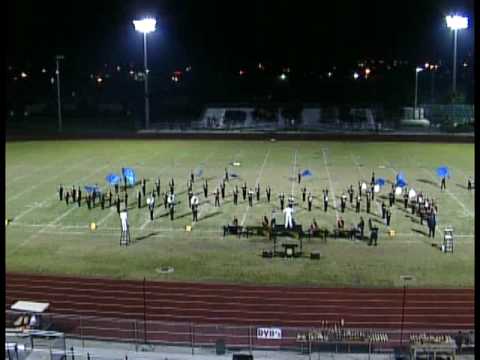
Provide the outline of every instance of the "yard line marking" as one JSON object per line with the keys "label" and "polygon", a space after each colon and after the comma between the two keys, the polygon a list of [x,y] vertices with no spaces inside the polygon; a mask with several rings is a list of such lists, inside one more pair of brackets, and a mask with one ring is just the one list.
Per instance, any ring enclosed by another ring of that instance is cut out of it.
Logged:
{"label": "yard line marking", "polygon": [[[109,218],[114,214],[115,214],[116,210],[113,206],[109,209],[113,211],[111,211],[97,222],[97,225],[101,225]],[[161,153],[159,151],[152,156],[147,158],[148,160],[152,160],[153,159],[158,155]],[[165,169],[169,168],[169,166],[165,166],[160,169],[159,174],[162,174]],[[179,158],[186,156],[187,155],[183,155]],[[153,178],[148,179],[151,180],[153,180]]]}
{"label": "yard line marking", "polygon": [[[467,174],[459,168],[457,168],[452,166],[450,167],[461,173],[464,178],[465,181],[472,177],[473,179],[473,176],[467,176]],[[444,163],[446,163],[445,161]]]}
{"label": "yard line marking", "polygon": [[45,179],[43,179],[43,181],[37,183],[16,194],[16,195],[9,198],[5,201],[8,203],[35,189],[39,186],[43,184],[47,183],[53,179],[57,178],[62,174],[66,173],[73,170],[73,169],[77,168],[85,163],[90,161],[92,160],[91,158],[87,158],[87,159],[71,167],[67,168],[62,171],[57,173],[53,176]]}
{"label": "yard line marking", "polygon": [[331,190],[332,191],[334,208],[336,213],[336,217],[337,219],[339,218],[339,214],[337,209],[336,198],[334,189],[332,181],[328,167],[327,163],[326,152],[325,154],[325,149],[322,148],[322,151],[325,168],[327,173]]}
{"label": "yard line marking", "polygon": [[[449,189],[445,189],[445,190],[456,202],[460,204],[464,211],[464,214],[470,217],[474,218],[474,214],[472,214],[470,210],[468,210],[463,202],[459,200],[457,196],[451,192],[450,193]],[[427,174],[434,180],[436,180],[434,176],[431,174],[432,173],[424,168],[422,170]]]}
{"label": "yard line marking", "polygon": [[[57,229],[62,229],[66,230],[71,229],[83,229],[87,232],[91,231],[90,230],[87,225],[64,225],[58,226],[42,223],[38,224],[20,223],[12,224],[8,227],[38,228],[49,227]],[[184,232],[183,228],[159,228],[155,231],[166,232]],[[420,237],[424,238],[422,234],[411,232],[407,232],[405,233],[396,233],[395,237],[396,236],[405,237],[409,236]],[[476,234],[455,234],[455,238],[474,238]],[[119,229],[116,227],[103,227],[101,228],[97,228],[97,232],[102,231],[116,231]],[[201,229],[196,231],[198,233],[221,233],[221,230],[213,230]],[[132,227],[132,229],[140,229]]]}
{"label": "yard line marking", "polygon": [[148,216],[146,220],[140,227],[140,230],[144,230],[144,229],[149,222],[151,222],[150,218]]}
{"label": "yard line marking", "polygon": [[[49,204],[49,203],[54,200],[47,199],[39,204],[37,204],[26,210],[22,212],[17,216],[15,216],[12,222],[12,223],[20,219],[32,211],[42,207],[43,206]],[[106,165],[94,172],[92,175],[95,174],[99,172],[106,167],[110,165],[106,163]],[[89,175],[88,175],[76,180],[77,182],[81,182],[85,179],[89,177]],[[57,198],[54,194],[53,199]]]}
{"label": "yard line marking", "polygon": [[[70,162],[76,162],[77,160],[76,158],[75,160],[59,161],[55,162],[54,165],[49,166],[45,168],[46,167],[42,167],[34,171],[14,178],[9,180],[7,176],[6,177],[6,188],[10,187],[10,186],[14,185],[15,182],[26,177],[30,176],[39,172],[44,171],[47,169],[54,169],[59,165]],[[25,167],[27,167],[26,164]]]}
{"label": "yard line marking", "polygon": [[[214,153],[213,151],[209,153],[206,158],[197,165],[197,169],[200,165],[201,166],[204,168],[205,168],[208,162]],[[200,211],[201,207],[199,205],[198,210],[198,215],[197,213],[198,219],[201,219],[201,216],[202,212]],[[197,223],[192,221],[191,225],[192,229],[196,224]],[[208,204],[209,206],[210,202],[208,199],[208,201],[206,204]],[[188,202],[185,206],[189,206]],[[209,212],[211,211],[207,211],[207,214],[211,213]],[[208,209],[209,210],[211,209],[211,205]],[[218,177],[215,177],[215,181],[217,178]],[[202,177],[203,179],[203,175],[202,173]]]}
{"label": "yard line marking", "polygon": [[[268,158],[271,150],[271,148],[269,148],[265,156],[262,166],[258,175],[255,183],[255,187],[258,185]],[[240,225],[243,226],[246,219],[249,211],[251,207],[248,204],[247,207],[242,219]]]}
{"label": "yard line marking", "polygon": [[116,211],[115,207],[110,207],[109,210],[110,210],[108,214],[99,220],[97,223],[98,226],[103,224],[107,219],[113,215]]}
{"label": "yard line marking", "polygon": [[15,222],[23,217],[29,213],[48,204],[51,201],[46,200],[42,202],[35,205],[31,206],[26,210],[14,217],[12,223]]}
{"label": "yard line marking", "polygon": [[[62,229],[66,230],[71,229],[85,229],[86,231],[90,231],[87,225],[64,225],[56,226],[48,224],[36,224],[19,223],[10,225],[9,226],[15,227],[34,228],[38,228],[49,227],[57,229]],[[164,232],[185,232],[184,228],[166,228],[162,227],[154,230]],[[100,231],[117,231],[119,227],[104,227],[100,228],[97,228],[97,232]],[[212,230],[202,229],[195,232],[202,233],[221,233],[221,230]],[[132,228],[137,230],[140,228],[132,226]],[[149,232],[152,229],[148,229]]]}
{"label": "yard line marking", "polygon": [[[359,173],[361,178],[363,178],[363,175],[360,168],[359,164],[356,160],[353,155],[353,153],[350,153],[352,160],[356,166],[357,168],[358,173]],[[381,207],[378,201],[378,197],[375,201],[375,202],[377,206],[377,215],[380,216],[381,216]]]}
{"label": "yard line marking", "polygon": [[[106,232],[96,232],[93,234],[87,229],[81,231],[77,230],[73,231],[67,231],[59,229],[47,229],[42,233],[47,235],[70,236],[80,236],[84,238],[90,234],[93,237],[111,238],[116,231]],[[428,246],[422,239],[412,240],[403,240],[399,239],[390,241],[386,239],[378,238],[381,240],[381,244],[387,247],[390,246],[398,246],[404,245],[409,247],[412,245],[417,246]],[[148,238],[171,239],[172,235],[165,232],[159,232],[155,230],[149,229],[150,233]],[[458,246],[474,246],[474,240],[466,241],[457,239],[455,243]],[[339,242],[346,243],[351,242],[351,240],[343,239],[338,239]],[[9,256],[19,250],[16,248],[8,253]],[[223,236],[220,232],[216,232],[219,238]],[[148,233],[148,231],[144,231],[142,234]],[[206,235],[211,238],[211,234]],[[135,231],[139,229],[131,229]],[[435,241],[439,244],[441,242]],[[206,232],[201,232],[206,234]]]}
{"label": "yard line marking", "polygon": [[[66,211],[61,215],[56,218],[45,226],[33,234],[28,238],[21,243],[10,252],[10,255],[20,248],[25,244],[29,242],[37,236],[45,231],[48,227],[52,227],[53,226],[69,214],[74,210],[78,208],[74,202],[71,206],[71,208]],[[79,179],[80,182],[91,177],[95,175],[107,167],[111,165],[107,163],[103,166],[99,168],[95,171],[94,172]]]}
{"label": "yard line marking", "polygon": [[[474,218],[474,214],[471,213],[466,207],[464,203],[460,201],[456,195],[452,193],[449,189],[445,189],[447,193],[448,194],[458,203],[460,204],[464,211],[464,215],[467,217],[471,217]],[[422,167],[423,165],[417,162],[416,164],[416,168],[421,168],[429,177],[435,181],[436,181],[436,178],[431,174],[433,173],[429,171],[423,167]],[[411,163],[412,161],[410,158],[409,162]]]}

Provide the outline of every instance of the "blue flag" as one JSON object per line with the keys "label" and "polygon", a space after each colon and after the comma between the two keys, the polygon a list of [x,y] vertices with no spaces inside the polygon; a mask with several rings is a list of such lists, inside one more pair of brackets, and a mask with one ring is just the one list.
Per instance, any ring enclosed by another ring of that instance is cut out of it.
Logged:
{"label": "blue flag", "polygon": [[95,191],[97,193],[101,193],[101,189],[97,186],[99,185],[88,185],[84,186],[84,188],[87,193],[93,193]]}
{"label": "blue flag", "polygon": [[407,186],[407,182],[405,180],[401,179],[399,179],[398,181],[397,179],[396,185],[397,187],[401,187],[402,188],[406,186]]}
{"label": "blue flag", "polygon": [[396,181],[399,182],[397,181],[401,180],[405,182],[406,181],[405,176],[403,172],[399,172],[396,176]]}
{"label": "blue flag", "polygon": [[199,168],[201,169],[197,169],[195,173],[196,178],[197,177],[201,177],[203,174],[203,169]]}
{"label": "blue flag", "polygon": [[122,168],[122,175],[126,178],[127,184],[128,185],[134,185],[136,181],[136,175],[135,171],[131,168]]}
{"label": "blue flag", "polygon": [[445,177],[450,175],[449,172],[449,168],[446,166],[439,166],[441,167],[437,168],[437,175],[441,177]]}
{"label": "blue flag", "polygon": [[384,186],[386,181],[385,180],[384,178],[378,178],[375,183],[376,184],[380,186],[381,187],[383,187]]}
{"label": "blue flag", "polygon": [[397,187],[403,187],[407,185],[407,180],[406,182],[405,176],[403,172],[399,172],[396,176],[396,180],[395,183]]}
{"label": "blue flag", "polygon": [[117,184],[120,180],[120,178],[117,174],[111,173],[107,175],[105,179],[109,185],[113,185]]}
{"label": "blue flag", "polygon": [[313,174],[309,169],[305,169],[301,174],[302,177],[306,177],[314,175]]}

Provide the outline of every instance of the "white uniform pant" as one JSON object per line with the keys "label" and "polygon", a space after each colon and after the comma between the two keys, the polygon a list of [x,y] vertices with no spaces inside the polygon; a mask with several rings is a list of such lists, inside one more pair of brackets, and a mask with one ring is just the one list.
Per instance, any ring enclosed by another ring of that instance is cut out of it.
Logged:
{"label": "white uniform pant", "polygon": [[292,216],[287,214],[285,220],[285,228],[293,228],[292,217]]}

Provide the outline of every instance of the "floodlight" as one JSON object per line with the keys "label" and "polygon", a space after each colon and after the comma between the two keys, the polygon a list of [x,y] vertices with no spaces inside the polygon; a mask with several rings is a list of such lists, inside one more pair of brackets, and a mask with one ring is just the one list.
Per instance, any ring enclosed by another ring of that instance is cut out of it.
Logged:
{"label": "floodlight", "polygon": [[156,20],[152,18],[146,18],[141,20],[134,20],[133,22],[136,31],[143,33],[144,47],[144,64],[145,74],[144,83],[145,87],[144,91],[145,95],[145,128],[149,130],[150,120],[149,92],[148,89],[148,77],[149,71],[147,63],[147,34],[151,32],[155,31]]}
{"label": "floodlight", "polygon": [[416,70],[417,74],[418,73],[422,71],[424,70],[420,67],[417,67]]}
{"label": "floodlight", "polygon": [[456,15],[452,16],[446,16],[446,19],[447,25],[450,29],[455,30],[459,30],[468,28],[468,18],[462,16]]}
{"label": "floodlight", "polygon": [[144,18],[146,19],[138,20],[134,20],[133,23],[135,27],[135,30],[146,34],[155,31],[156,21],[155,19],[151,18]]}
{"label": "floodlight", "polygon": [[356,71],[353,75],[354,79],[358,79],[359,77],[359,75]]}
{"label": "floodlight", "polygon": [[281,81],[282,80],[286,80],[286,76],[283,72],[280,76]]}

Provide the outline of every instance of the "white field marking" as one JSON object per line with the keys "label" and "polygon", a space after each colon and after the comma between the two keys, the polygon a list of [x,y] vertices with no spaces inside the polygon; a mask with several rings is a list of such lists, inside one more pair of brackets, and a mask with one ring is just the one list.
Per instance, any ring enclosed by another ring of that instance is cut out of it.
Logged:
{"label": "white field marking", "polygon": [[[115,207],[111,207],[110,210],[113,210],[109,212],[102,218],[97,222],[97,225],[101,225],[109,218],[114,214],[116,213],[116,211]],[[159,173],[163,173],[164,170],[170,167],[171,166],[166,166],[162,168],[161,169]],[[152,156],[148,158],[150,160],[156,157],[159,153],[157,152]],[[187,156],[185,155],[181,155],[180,158],[184,156]],[[149,179],[152,180],[154,179]]]}
{"label": "white field marking", "polygon": [[[36,228],[51,228],[63,230],[75,230],[82,229],[86,232],[91,232],[87,225],[66,225],[62,226],[47,224],[36,224],[18,223],[14,224],[12,223],[11,227]],[[169,228],[159,228],[154,231],[169,233],[174,232],[183,232],[186,231],[182,228],[173,229]],[[413,237],[424,238],[423,236],[417,233],[410,232],[412,233],[396,233],[395,237]],[[96,233],[102,232],[117,232],[119,227],[103,227],[97,229]],[[221,233],[221,230],[213,230],[201,229],[196,231],[196,233],[207,233],[205,234]],[[455,234],[455,238],[475,238],[475,234]],[[141,228],[136,228],[132,227],[132,229],[138,230]],[[154,230],[152,229],[148,229],[148,231]]]}
{"label": "white field marking", "polygon": [[[198,209],[198,213],[197,215],[198,219],[201,219],[201,215],[206,211],[201,211],[203,208],[203,210],[207,210],[206,213],[207,215],[210,214],[211,210],[216,208],[210,205],[210,201],[207,196],[208,201],[205,203],[203,207],[199,206]],[[196,166],[202,165],[201,166],[205,167],[208,162],[208,161],[212,156],[215,152],[211,152],[199,165]],[[192,221],[191,224],[192,229],[197,223]],[[216,181],[217,177],[215,177]],[[188,206],[188,202],[186,205]]]}
{"label": "white field marking", "polygon": [[[74,210],[78,207],[74,204],[72,204],[70,209],[69,209],[61,215],[56,218],[51,222],[47,224],[47,225],[36,232],[31,236],[25,240],[16,247],[13,250],[10,254],[14,253],[14,252],[20,248],[25,244],[29,242],[33,239],[38,235],[44,232],[49,227],[53,226],[68,215]],[[78,181],[81,182],[85,179],[86,179],[98,173],[108,166],[110,166],[110,164],[105,164],[105,165],[99,168],[94,172],[79,179]]]}
{"label": "white field marking", "polygon": [[[63,235],[82,235],[84,236],[89,233],[92,233],[92,236],[100,236],[111,237],[113,234],[118,232],[118,228],[107,232],[101,232],[97,231],[93,234],[89,229],[79,230],[66,230],[50,228],[43,231],[42,234]],[[391,240],[387,237],[379,237],[383,244],[392,245],[399,245],[403,244],[408,245],[412,244],[425,245],[424,239],[410,240],[394,239]],[[148,237],[157,238],[170,238],[173,236],[167,232],[169,231],[161,231],[150,229],[147,231],[140,232],[140,234],[144,234],[150,231],[156,233]],[[467,240],[463,237],[462,240],[457,239],[455,242],[456,245],[474,245],[474,240]],[[222,237],[222,233],[218,231],[210,231],[212,232],[201,231],[201,234],[205,234],[211,237],[213,233]],[[428,238],[433,242],[440,244],[440,237]],[[352,241],[347,239],[339,239],[337,240],[346,243],[352,243]],[[8,255],[16,252],[17,248],[14,248]],[[404,234],[406,238],[408,234]],[[474,238],[473,234],[470,238]],[[196,233],[200,233],[198,230]]]}
{"label": "white field marking", "polygon": [[[13,222],[14,222],[20,219],[29,213],[34,210],[42,207],[54,200],[47,199],[40,203],[36,203],[28,209],[22,212],[18,215],[14,217]],[[81,182],[85,179],[89,177],[90,176],[85,176],[81,178],[76,180],[77,183]],[[94,172],[94,174],[98,173],[99,172],[106,167],[110,165],[108,164]],[[56,195],[55,196],[54,194],[53,199],[55,199]]]}
{"label": "white field marking", "polygon": [[50,202],[47,200],[44,201],[40,203],[37,203],[34,205],[28,207],[28,209],[22,212],[14,217],[12,222],[15,222],[22,218],[22,217],[35,210],[42,207]]}
{"label": "white field marking", "polygon": [[102,218],[96,223],[98,227],[99,226],[102,225],[105,221],[115,213],[116,213],[116,208],[114,207],[110,207],[107,215]]}
{"label": "white field marking", "polygon": [[294,165],[293,169],[292,184],[291,193],[291,197],[293,197],[294,192],[294,188],[297,181],[296,176],[297,176],[296,172],[297,154],[298,150],[296,150],[294,156]]}
{"label": "white field marking", "polygon": [[[259,173],[256,179],[255,186],[256,187],[259,183],[261,177],[265,166],[267,162],[269,155],[271,151],[271,149],[270,147],[266,154],[261,168]],[[251,206],[247,205],[246,210],[242,218],[240,225],[243,226],[247,217],[247,216]]]}
{"label": "white field marking", "polygon": [[336,217],[337,219],[339,218],[339,214],[337,209],[336,198],[336,197],[332,181],[328,167],[327,163],[326,152],[325,154],[325,149],[322,148],[322,152],[323,156],[324,164],[328,177],[331,190],[333,196],[333,200],[334,208],[336,213]]}
{"label": "white field marking", "polygon": [[140,226],[140,230],[144,230],[144,229],[147,225],[147,224],[151,222],[149,215],[148,214],[147,218],[144,223]]}
{"label": "white field marking", "polygon": [[13,185],[13,183],[17,182],[17,181],[29,176],[30,176],[41,171],[45,171],[47,169],[55,168],[59,165],[73,161],[75,163],[77,159],[74,160],[60,161],[55,162],[54,165],[49,166],[45,168],[40,168],[31,172],[25,174],[14,178],[9,180],[7,176],[6,178],[6,182],[8,181],[7,185],[6,183],[6,188]]}
{"label": "white field marking", "polygon": [[[51,233],[65,234],[67,235],[71,233],[82,234],[90,233],[92,231],[86,226],[57,226],[48,224],[44,225],[45,229],[42,233],[44,234]],[[397,233],[394,237],[411,238],[417,238],[417,240],[406,240],[396,239],[388,240],[389,236],[386,234],[380,238],[391,244],[407,244],[422,243],[426,238],[422,235],[414,233]],[[475,239],[475,234],[460,234],[455,236],[455,238],[464,239],[461,241],[457,240],[457,243],[469,244],[469,243],[473,244],[475,240],[467,240],[470,239]],[[101,234],[110,236],[113,233],[118,232],[118,228],[113,227],[109,227],[95,230],[95,234]],[[155,232],[164,233],[166,237],[171,237],[173,232],[185,232],[185,229],[174,229],[167,228],[163,229],[156,229]],[[195,234],[206,234],[210,236],[214,234],[222,235],[222,232],[218,230],[196,230]],[[40,227],[38,224],[33,224],[29,226],[25,226],[26,229]],[[433,242],[437,239],[441,240],[441,236],[438,236],[434,239],[429,237]],[[154,231],[151,229],[143,230],[143,233]],[[351,243],[351,240],[345,239],[340,239]],[[30,231],[34,232],[37,231],[33,229]]]}
{"label": "white field marking", "polygon": [[92,159],[88,158],[87,159],[71,167],[67,168],[51,177],[45,178],[41,181],[31,186],[11,197],[6,200],[7,204],[8,203],[35,189],[39,186],[45,183],[47,183],[53,179],[58,178],[60,175],[70,171],[78,167],[91,160]]}
{"label": "white field marking", "polygon": [[[33,224],[19,223],[21,224],[8,225],[14,227],[22,227],[26,229],[35,228],[50,228],[64,230],[71,230],[82,229],[86,231],[90,231],[87,225],[63,225],[39,224]],[[177,232],[185,232],[184,228],[169,228],[162,227],[162,228],[144,230],[149,231],[153,230],[161,232],[170,232],[168,233]],[[118,232],[118,227],[111,227],[107,227],[97,228],[96,232]],[[217,233],[221,233],[221,230],[214,230],[203,229],[195,231],[198,233],[206,233],[210,234]],[[140,230],[140,227],[131,227],[132,230]]]}
{"label": "white field marking", "polygon": [[[14,222],[20,219],[29,213],[34,210],[42,207],[49,204],[52,200],[45,200],[40,203],[34,203],[34,205],[29,208],[29,209],[22,212],[17,216],[14,217],[13,222]],[[97,173],[99,172],[108,166],[110,165],[108,164],[104,166],[103,166],[99,169],[95,171],[92,175]],[[91,175],[87,175],[87,176],[80,177],[82,178],[76,180],[76,182],[81,182],[85,179],[89,177]]]}
{"label": "white field marking", "polygon": [[[446,192],[463,208],[464,212],[465,215],[470,217],[474,218],[474,214],[469,210],[468,210],[463,202],[459,200],[457,196],[456,195],[449,191],[449,189],[445,189]],[[422,170],[427,174],[434,180],[436,180],[434,176],[427,170],[423,168]]]}
{"label": "white field marking", "polygon": [[[353,155],[353,153],[350,153],[352,160],[356,166],[357,168],[357,170],[360,175],[360,177],[363,177],[359,164],[356,160]],[[375,202],[377,206],[377,215],[380,216],[381,216],[381,206],[378,201],[378,199],[376,199]]]}
{"label": "white field marking", "polygon": [[453,167],[451,167],[463,175],[465,181],[468,180],[469,177],[472,177],[473,179],[473,176],[467,176],[467,174],[459,168]]}

